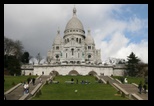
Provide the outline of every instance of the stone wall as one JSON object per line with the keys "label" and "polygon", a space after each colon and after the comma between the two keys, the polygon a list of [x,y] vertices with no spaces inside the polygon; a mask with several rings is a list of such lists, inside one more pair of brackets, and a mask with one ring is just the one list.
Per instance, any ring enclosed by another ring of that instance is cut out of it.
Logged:
{"label": "stone wall", "polygon": [[125,70],[126,69],[121,67],[122,68],[117,67],[119,68],[116,68],[112,66],[100,66],[84,65],[34,65],[33,68],[33,70],[26,70],[25,75],[29,75],[30,72],[33,75],[40,75],[45,74],[43,75],[48,75],[53,71],[59,72],[57,73],[60,75],[67,75],[72,71],[76,71],[78,74],[83,75],[87,75],[91,72],[94,72],[98,74],[96,75],[100,75],[104,73],[104,75],[112,76],[110,75],[119,76],[123,76]]}
{"label": "stone wall", "polygon": [[24,70],[26,69],[22,70],[21,74],[24,75],[31,75],[29,74],[34,75],[33,73],[35,71],[31,69],[28,69]]}

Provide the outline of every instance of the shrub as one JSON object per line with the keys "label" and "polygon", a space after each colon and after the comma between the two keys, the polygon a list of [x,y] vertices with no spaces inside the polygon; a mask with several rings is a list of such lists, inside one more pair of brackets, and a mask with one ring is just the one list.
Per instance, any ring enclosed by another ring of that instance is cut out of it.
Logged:
{"label": "shrub", "polygon": [[12,82],[12,86],[15,86],[15,82]]}
{"label": "shrub", "polygon": [[98,80],[97,76],[96,78],[95,76],[95,80]]}
{"label": "shrub", "polygon": [[116,92],[118,93],[116,94],[120,94],[120,90]]}
{"label": "shrub", "polygon": [[40,89],[36,94],[36,97],[40,97],[38,96],[42,95],[42,93]]}
{"label": "shrub", "polygon": [[122,91],[121,97],[124,97],[125,99],[125,95]]}
{"label": "shrub", "polygon": [[107,79],[107,84],[109,84],[109,81]]}
{"label": "shrub", "polygon": [[124,77],[120,77],[119,79],[123,84],[124,82]]}
{"label": "shrub", "polygon": [[37,92],[35,97],[39,97],[40,96],[38,92]]}
{"label": "shrub", "polygon": [[102,80],[100,79],[99,78],[98,83],[102,83]]}
{"label": "shrub", "polygon": [[48,82],[47,79],[45,85],[48,85]]}
{"label": "shrub", "polygon": [[39,91],[39,95],[42,95],[42,93],[40,89]]}

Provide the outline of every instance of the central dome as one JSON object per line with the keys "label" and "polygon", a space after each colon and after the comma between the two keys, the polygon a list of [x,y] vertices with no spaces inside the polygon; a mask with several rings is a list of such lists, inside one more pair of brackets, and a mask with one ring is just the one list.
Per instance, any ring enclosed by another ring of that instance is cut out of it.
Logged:
{"label": "central dome", "polygon": [[75,29],[79,29],[84,30],[84,28],[81,22],[77,17],[73,16],[69,21],[66,26],[65,29],[66,30]]}
{"label": "central dome", "polygon": [[65,28],[64,34],[65,33],[64,37],[68,35],[77,34],[81,34],[79,35],[84,36],[85,33],[84,28],[80,20],[77,18],[76,13],[76,9],[74,6],[73,12],[73,16],[68,22]]}

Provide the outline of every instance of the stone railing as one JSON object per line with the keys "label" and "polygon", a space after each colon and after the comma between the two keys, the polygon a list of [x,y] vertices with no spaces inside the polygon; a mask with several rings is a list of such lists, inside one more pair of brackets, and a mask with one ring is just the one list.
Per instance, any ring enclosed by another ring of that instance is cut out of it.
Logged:
{"label": "stone railing", "polygon": [[132,95],[131,93],[131,97],[136,100],[144,100],[142,98],[137,95],[138,94],[133,93]]}
{"label": "stone railing", "polygon": [[127,96],[130,94],[125,90],[115,83],[112,84],[120,90],[118,91],[120,91],[126,95]]}
{"label": "stone railing", "polygon": [[29,96],[29,92],[28,94],[24,94],[23,96],[18,99],[20,100],[24,100]]}
{"label": "stone railing", "polygon": [[120,81],[121,80],[116,79],[115,80],[121,84],[123,83]]}
{"label": "stone railing", "polygon": [[11,92],[21,85],[23,84],[21,83],[20,83],[16,85],[4,93],[5,94],[7,94]]}
{"label": "stone railing", "polygon": [[94,76],[99,80],[101,80],[104,84],[108,83],[102,78],[101,78],[97,75]]}
{"label": "stone railing", "polygon": [[33,65],[23,65],[22,64],[21,69],[33,69]]}

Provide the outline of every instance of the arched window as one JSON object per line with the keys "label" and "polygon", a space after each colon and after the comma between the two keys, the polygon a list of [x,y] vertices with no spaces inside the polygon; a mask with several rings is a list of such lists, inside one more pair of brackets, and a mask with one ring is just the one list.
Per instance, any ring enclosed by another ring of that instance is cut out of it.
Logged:
{"label": "arched window", "polygon": [[69,42],[69,39],[67,37],[67,42]]}
{"label": "arched window", "polygon": [[81,43],[81,37],[79,40],[79,43]]}
{"label": "arched window", "polygon": [[78,54],[78,59],[79,57],[79,52]]}
{"label": "arched window", "polygon": [[76,38],[77,43],[78,42],[78,38]]}
{"label": "arched window", "polygon": [[66,54],[66,59],[67,57],[67,52]]}
{"label": "arched window", "polygon": [[88,46],[88,49],[91,49],[91,46]]}
{"label": "arched window", "polygon": [[71,52],[72,50],[72,56],[74,53],[74,49],[72,47]]}
{"label": "arched window", "polygon": [[59,50],[59,46],[56,46],[56,50]]}

